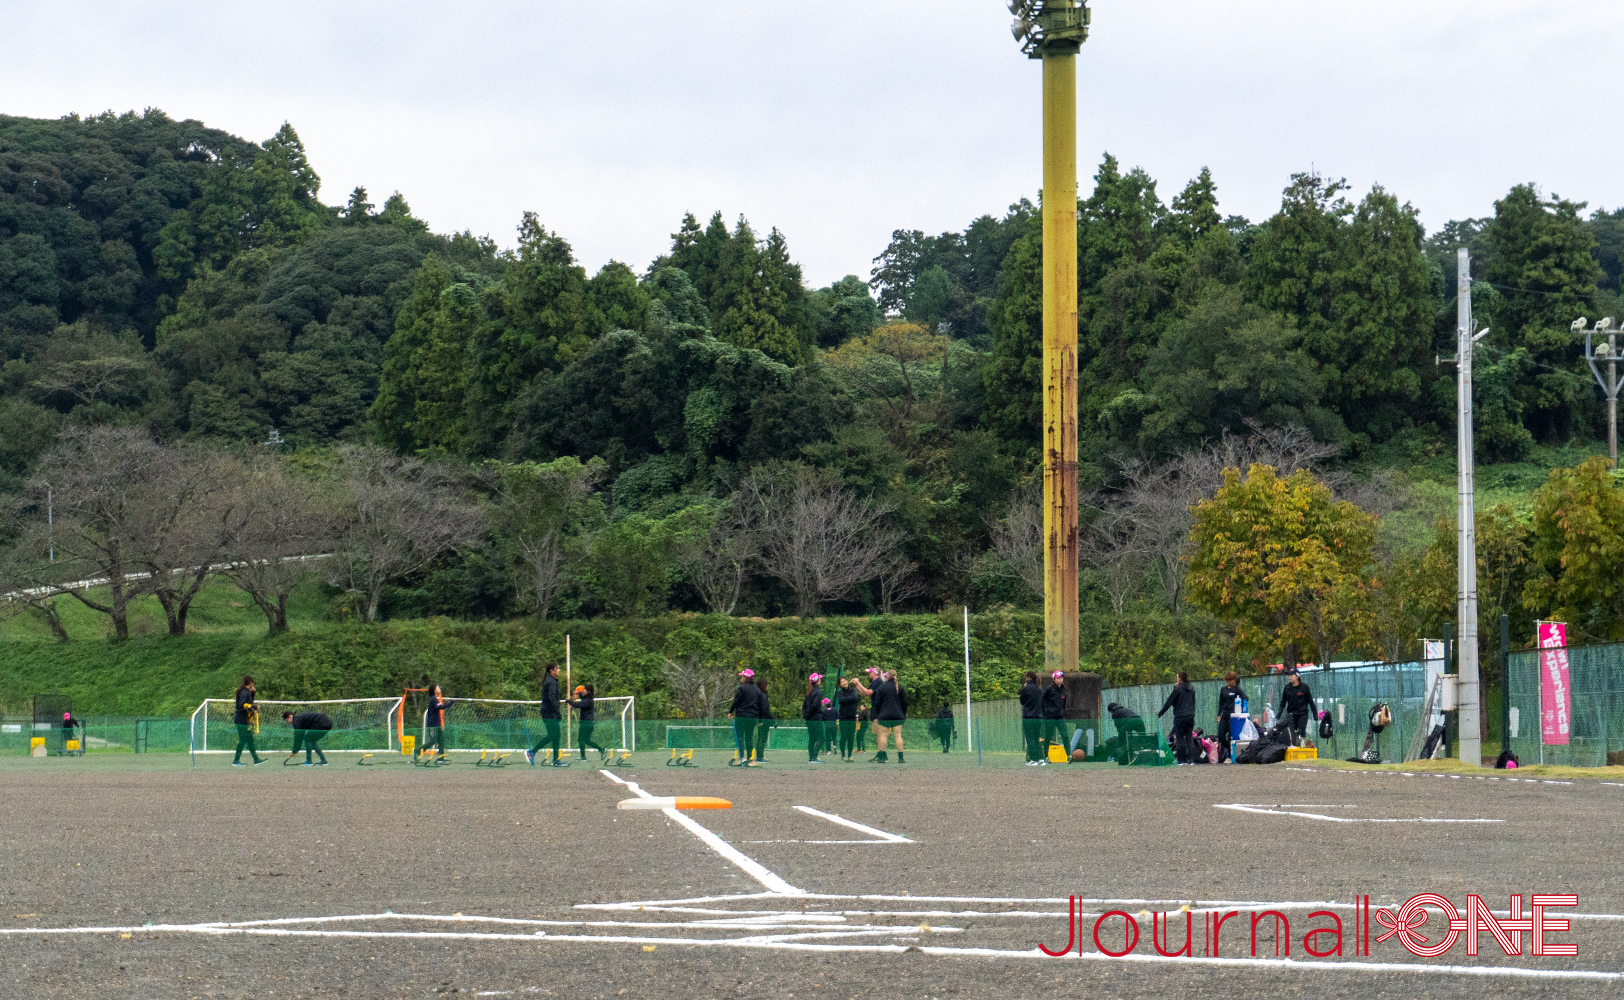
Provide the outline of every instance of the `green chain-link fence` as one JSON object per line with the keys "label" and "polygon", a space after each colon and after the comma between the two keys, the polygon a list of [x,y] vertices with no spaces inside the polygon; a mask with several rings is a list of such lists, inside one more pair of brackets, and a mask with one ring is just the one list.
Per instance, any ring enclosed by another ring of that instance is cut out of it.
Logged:
{"label": "green chain-link fence", "polygon": [[[1545,745],[1542,740],[1541,710],[1555,711],[1555,706],[1542,706],[1541,673],[1544,650],[1511,653],[1508,665],[1509,706],[1513,714],[1511,747],[1523,764],[1542,763],[1581,766],[1600,766],[1607,763],[1607,753],[1624,750],[1624,670],[1624,643],[1567,647],[1570,701],[1570,730],[1567,745]],[[1502,719],[1493,717],[1488,724],[1496,734],[1501,730]],[[1495,669],[1490,662],[1484,670]]]}

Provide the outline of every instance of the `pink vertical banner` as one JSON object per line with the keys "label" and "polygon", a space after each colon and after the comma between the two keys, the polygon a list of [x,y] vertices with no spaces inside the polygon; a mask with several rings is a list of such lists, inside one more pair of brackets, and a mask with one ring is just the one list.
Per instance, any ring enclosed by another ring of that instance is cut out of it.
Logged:
{"label": "pink vertical banner", "polygon": [[1566,649],[1565,623],[1540,621],[1538,625],[1538,641],[1541,648],[1541,688],[1542,742],[1546,745],[1565,745],[1569,744],[1571,703],[1569,681],[1569,661]]}

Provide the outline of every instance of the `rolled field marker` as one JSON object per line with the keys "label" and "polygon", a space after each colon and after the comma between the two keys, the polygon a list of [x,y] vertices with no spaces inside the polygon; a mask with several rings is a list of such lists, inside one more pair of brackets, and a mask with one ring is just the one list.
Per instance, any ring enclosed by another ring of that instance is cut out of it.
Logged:
{"label": "rolled field marker", "polygon": [[715,797],[680,796],[676,797],[655,797],[623,799],[617,802],[617,810],[661,810],[671,808],[682,810],[709,809],[730,809],[732,805],[730,801]]}

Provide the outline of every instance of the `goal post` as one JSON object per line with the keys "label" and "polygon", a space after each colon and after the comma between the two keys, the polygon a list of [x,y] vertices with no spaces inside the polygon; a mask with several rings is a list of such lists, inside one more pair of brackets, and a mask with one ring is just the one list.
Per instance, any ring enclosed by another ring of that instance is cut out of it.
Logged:
{"label": "goal post", "polygon": [[[300,701],[284,700],[255,700],[260,722],[254,737],[257,747],[263,752],[291,751],[294,730],[281,718],[285,712],[317,711],[329,715],[334,727],[322,741],[323,751],[375,753],[394,751],[398,746],[394,739],[395,720],[401,701],[399,697]],[[190,742],[193,753],[233,753],[237,742],[234,699],[205,699],[191,715]]]}

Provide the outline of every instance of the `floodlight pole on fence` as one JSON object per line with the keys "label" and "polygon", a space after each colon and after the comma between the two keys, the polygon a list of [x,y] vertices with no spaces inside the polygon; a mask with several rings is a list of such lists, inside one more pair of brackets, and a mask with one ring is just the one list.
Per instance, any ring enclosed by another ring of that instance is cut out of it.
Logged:
{"label": "floodlight pole on fence", "polygon": [[973,742],[973,723],[971,699],[970,650],[970,641],[968,607],[964,607],[964,655],[966,690],[966,704],[965,729],[967,742]]}
{"label": "floodlight pole on fence", "polygon": [[1043,221],[1042,358],[1045,373],[1042,406],[1045,558],[1045,673],[1076,671],[1079,660],[1078,621],[1078,567],[1079,547],[1077,477],[1077,204],[1076,57],[1089,32],[1090,12],[1083,0],[1008,0],[1016,19],[1011,31],[1028,57],[1042,60],[1043,183],[1041,212]]}
{"label": "floodlight pole on fence", "polygon": [[1470,252],[1462,246],[1457,253],[1457,293],[1458,511],[1458,686],[1458,759],[1476,765],[1481,763],[1481,744],[1479,698],[1478,600],[1476,565],[1475,499],[1472,408],[1472,352],[1475,339],[1471,303]]}

